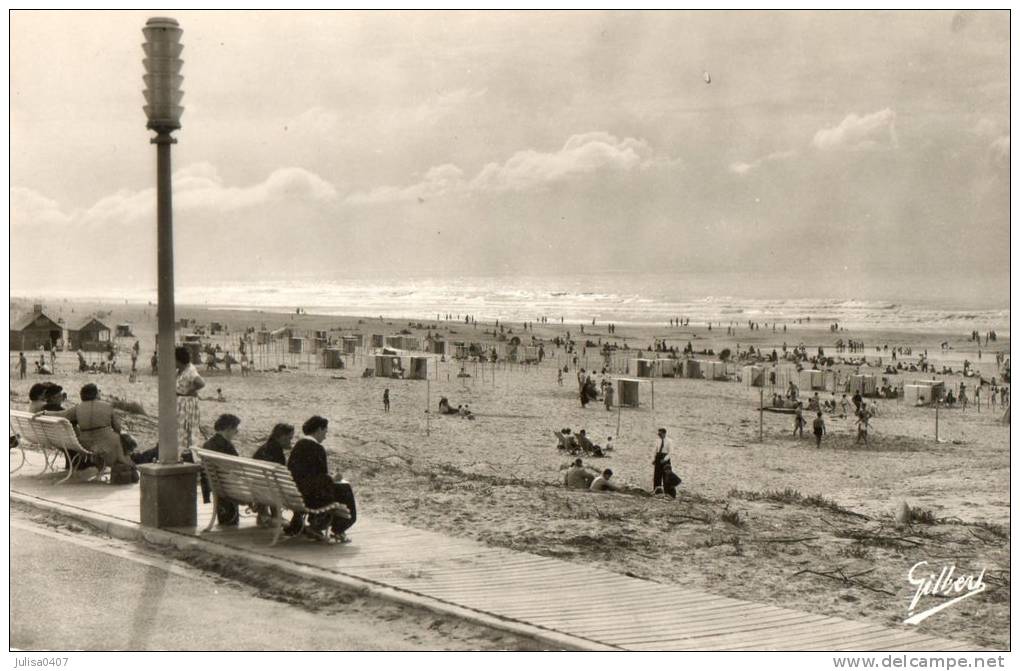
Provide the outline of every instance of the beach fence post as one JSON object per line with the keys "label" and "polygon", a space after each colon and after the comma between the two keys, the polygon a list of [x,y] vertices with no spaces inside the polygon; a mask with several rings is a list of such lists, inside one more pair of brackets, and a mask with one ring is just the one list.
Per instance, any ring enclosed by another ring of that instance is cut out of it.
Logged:
{"label": "beach fence post", "polygon": [[762,387],[758,389],[760,393],[759,412],[759,442],[763,442],[763,419],[764,407],[763,402],[764,388]]}
{"label": "beach fence post", "polygon": [[937,401],[935,405],[935,442],[938,443],[939,441],[939,410],[940,402]]}
{"label": "beach fence post", "polygon": [[426,436],[428,437],[430,434],[430,410],[431,406],[430,395],[430,380],[426,379],[426,407],[425,411],[427,423],[426,426]]}
{"label": "beach fence post", "polygon": [[655,407],[654,402],[654,380],[650,380],[651,392],[651,408],[654,412]]}
{"label": "beach fence post", "polygon": [[617,440],[619,439],[621,426],[622,404],[618,402],[618,414],[617,421],[616,434]]}

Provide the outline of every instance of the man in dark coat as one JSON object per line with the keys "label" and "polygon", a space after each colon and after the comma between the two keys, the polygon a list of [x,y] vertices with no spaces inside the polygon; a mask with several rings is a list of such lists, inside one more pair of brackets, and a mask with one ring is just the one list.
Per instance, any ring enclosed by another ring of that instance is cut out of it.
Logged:
{"label": "man in dark coat", "polygon": [[[336,481],[329,473],[327,455],[322,443],[328,433],[328,420],[319,416],[313,416],[303,424],[302,431],[305,437],[296,442],[291,451],[287,465],[308,508],[322,508],[334,503],[339,503],[347,509],[342,508],[333,517],[331,526],[333,532],[341,542],[349,542],[346,532],[356,521],[356,504],[351,486],[342,480]],[[302,515],[295,515],[287,529],[288,533],[295,533],[302,527]]]}

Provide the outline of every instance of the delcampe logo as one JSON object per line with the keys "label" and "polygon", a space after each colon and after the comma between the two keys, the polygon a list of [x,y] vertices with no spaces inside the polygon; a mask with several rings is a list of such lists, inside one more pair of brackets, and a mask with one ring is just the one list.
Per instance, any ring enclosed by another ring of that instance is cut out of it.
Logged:
{"label": "delcampe logo", "polygon": [[[970,597],[985,591],[986,586],[983,580],[985,569],[975,576],[971,574],[961,574],[954,578],[955,565],[943,566],[937,576],[927,561],[921,561],[912,566],[908,573],[908,581],[917,588],[908,610],[904,624],[916,625],[934,614]],[[943,601],[925,610],[915,613],[923,596],[953,597],[947,601]]]}

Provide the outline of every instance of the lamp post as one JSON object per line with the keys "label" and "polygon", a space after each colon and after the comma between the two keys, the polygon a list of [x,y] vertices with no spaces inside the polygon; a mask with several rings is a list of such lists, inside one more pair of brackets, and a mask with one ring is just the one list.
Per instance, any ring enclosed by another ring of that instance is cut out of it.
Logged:
{"label": "lamp post", "polygon": [[176,20],[169,18],[150,18],[143,29],[145,101],[144,110],[148,119],[147,127],[157,133],[151,142],[157,146],[157,266],[158,288],[158,370],[159,448],[158,463],[141,467],[141,521],[143,525],[159,527],[194,526],[197,520],[196,482],[197,466],[180,462],[177,438],[175,359],[174,355],[175,339],[171,165],[171,147],[176,141],[170,134],[180,128],[182,90],[181,30]]}

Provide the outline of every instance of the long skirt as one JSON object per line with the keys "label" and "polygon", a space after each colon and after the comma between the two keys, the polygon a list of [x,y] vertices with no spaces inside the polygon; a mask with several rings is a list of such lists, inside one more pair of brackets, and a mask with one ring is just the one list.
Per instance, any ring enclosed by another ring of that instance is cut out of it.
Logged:
{"label": "long skirt", "polygon": [[177,396],[177,402],[178,446],[181,453],[190,452],[190,448],[199,446],[201,438],[199,430],[200,416],[198,398],[194,396]]}

